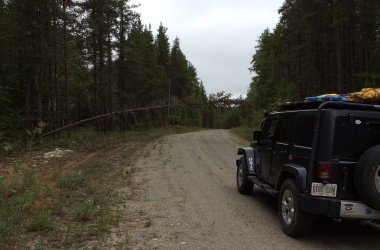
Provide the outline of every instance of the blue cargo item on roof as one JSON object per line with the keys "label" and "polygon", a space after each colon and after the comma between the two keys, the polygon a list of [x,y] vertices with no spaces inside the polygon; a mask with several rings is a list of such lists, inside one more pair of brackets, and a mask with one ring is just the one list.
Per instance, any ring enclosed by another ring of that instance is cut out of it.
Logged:
{"label": "blue cargo item on roof", "polygon": [[348,99],[336,94],[325,94],[327,95],[323,95],[312,97],[308,97],[304,99],[307,101],[323,100],[325,101],[330,100],[347,101],[348,101]]}

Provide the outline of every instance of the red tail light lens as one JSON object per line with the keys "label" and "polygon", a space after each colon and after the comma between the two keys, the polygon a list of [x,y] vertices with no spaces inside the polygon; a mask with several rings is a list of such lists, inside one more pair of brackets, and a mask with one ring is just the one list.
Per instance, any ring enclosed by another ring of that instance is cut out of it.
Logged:
{"label": "red tail light lens", "polygon": [[330,179],[331,175],[331,164],[329,163],[318,163],[318,177],[321,179]]}

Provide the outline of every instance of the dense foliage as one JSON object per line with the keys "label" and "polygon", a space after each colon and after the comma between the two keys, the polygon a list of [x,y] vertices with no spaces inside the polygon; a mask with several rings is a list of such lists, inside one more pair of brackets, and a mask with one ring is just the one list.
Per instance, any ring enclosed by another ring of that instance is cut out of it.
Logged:
{"label": "dense foliage", "polygon": [[250,113],[254,110],[275,109],[275,104],[290,101],[297,101],[309,96],[331,93],[343,94],[358,91],[364,87],[378,87],[380,80],[380,0],[349,0],[345,1],[331,0],[286,0],[279,10],[280,20],[276,27],[273,31],[265,30],[259,38],[255,53],[252,58],[252,66],[250,70],[255,73],[246,99],[250,101]]}
{"label": "dense foliage", "polygon": [[[33,138],[38,142],[43,132],[57,129],[77,121],[110,113],[114,111],[161,104],[167,104],[189,100],[193,102],[205,102],[207,98],[203,84],[199,79],[195,68],[181,51],[179,38],[175,38],[172,47],[166,34],[167,29],[161,24],[155,38],[150,28],[142,24],[139,15],[135,10],[136,6],[129,4],[129,0],[88,0],[84,1],[66,0],[53,1],[49,0],[30,1],[26,0],[0,0],[0,141],[22,134],[24,143]],[[104,132],[117,129],[124,131],[133,127],[161,126],[169,123],[174,124],[210,127],[210,109],[199,107],[190,110],[177,108],[149,112],[139,112],[112,117],[103,117],[97,120],[95,124],[98,131]],[[58,132],[55,137],[61,137]]]}

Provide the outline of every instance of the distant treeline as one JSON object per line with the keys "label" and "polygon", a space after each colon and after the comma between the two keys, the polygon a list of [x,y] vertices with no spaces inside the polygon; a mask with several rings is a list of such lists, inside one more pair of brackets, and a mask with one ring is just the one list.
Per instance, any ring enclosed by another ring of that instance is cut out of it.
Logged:
{"label": "distant treeline", "polygon": [[[197,76],[196,68],[188,61],[181,50],[179,38],[175,38],[171,47],[166,33],[167,29],[161,24],[155,37],[150,28],[142,24],[135,6],[129,4],[129,0],[88,0],[84,1],[64,0],[57,1],[49,0],[0,0],[0,141],[22,134],[24,143],[32,136],[39,137],[41,132],[54,130],[75,122],[120,110],[163,104],[177,103],[183,100],[202,103],[208,100],[204,86]],[[123,131],[138,126],[149,127],[167,124],[206,127],[220,126],[215,123],[215,109],[208,107],[199,106],[188,108],[175,108],[149,112],[139,112],[111,117],[104,117],[96,121],[97,130],[104,133],[109,130],[119,129]],[[52,135],[58,139],[60,133]]]}
{"label": "distant treeline", "polygon": [[250,116],[254,111],[275,109],[275,104],[290,101],[297,101],[309,96],[331,93],[343,94],[358,91],[365,87],[379,87],[380,83],[380,0],[286,0],[279,10],[280,18],[279,22],[273,31],[265,30],[259,38],[255,53],[252,58],[252,65],[250,69],[255,75],[252,79],[247,97],[251,107],[245,111],[245,116],[249,118],[248,123],[252,122],[255,116]]}

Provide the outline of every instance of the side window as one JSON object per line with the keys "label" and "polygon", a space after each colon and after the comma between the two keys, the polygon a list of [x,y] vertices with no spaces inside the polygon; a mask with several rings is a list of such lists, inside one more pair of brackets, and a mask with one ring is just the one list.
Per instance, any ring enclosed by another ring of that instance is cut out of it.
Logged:
{"label": "side window", "polygon": [[273,140],[275,133],[275,131],[277,120],[276,118],[271,118],[273,119],[269,119],[265,127],[263,139],[266,139]]}
{"label": "side window", "polygon": [[315,116],[302,116],[298,117],[296,126],[295,130],[296,132],[294,140],[294,144],[298,146],[307,147],[312,147],[312,143],[313,139],[315,122]]}
{"label": "side window", "polygon": [[294,124],[295,120],[295,117],[283,117],[280,121],[280,126],[279,131],[278,142],[290,143],[293,133]]}

